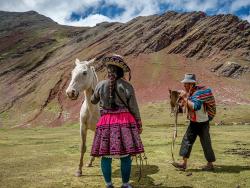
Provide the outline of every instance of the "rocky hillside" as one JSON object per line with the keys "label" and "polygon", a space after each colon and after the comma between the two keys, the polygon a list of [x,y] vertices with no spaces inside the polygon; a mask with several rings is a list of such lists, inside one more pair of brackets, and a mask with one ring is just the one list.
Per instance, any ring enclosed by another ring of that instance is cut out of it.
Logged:
{"label": "rocky hillside", "polygon": [[[173,54],[181,54],[188,58],[194,57],[199,58],[204,58],[213,56],[218,54],[233,55],[230,52],[239,57],[243,57],[250,61],[250,24],[246,21],[241,21],[238,17],[231,15],[206,16],[203,12],[197,12],[180,14],[175,12],[168,12],[160,16],[155,15],[146,17],[138,17],[125,24],[114,24],[108,29],[93,41],[93,44],[107,42],[111,43],[106,51],[118,50],[124,55],[137,55],[141,53],[150,53],[159,51],[168,47],[168,53]],[[111,26],[107,22],[102,25]]]}
{"label": "rocky hillside", "polygon": [[0,94],[0,126],[41,125],[60,125],[63,123],[77,121],[79,108],[83,99],[71,101],[65,97],[65,90],[70,78],[70,72],[73,68],[75,57],[83,60],[102,56],[109,53],[117,53],[125,56],[132,69],[133,82],[136,88],[138,99],[141,105],[153,101],[168,100],[168,88],[181,88],[179,81],[185,72],[195,72],[202,83],[210,85],[217,96],[218,102],[231,104],[236,103],[250,103],[249,65],[250,61],[250,24],[246,21],[242,21],[238,17],[231,15],[206,16],[203,12],[180,13],[168,12],[162,15],[155,15],[144,17],[138,17],[126,23],[102,23],[94,27],[72,27],[59,25],[51,19],[32,11],[21,13],[4,12],[0,11]]}

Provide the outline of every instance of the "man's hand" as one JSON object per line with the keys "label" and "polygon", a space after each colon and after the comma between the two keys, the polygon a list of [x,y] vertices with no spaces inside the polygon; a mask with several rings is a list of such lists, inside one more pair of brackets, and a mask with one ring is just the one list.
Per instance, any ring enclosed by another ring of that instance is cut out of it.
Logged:
{"label": "man's hand", "polygon": [[185,101],[182,97],[179,101],[179,105],[180,107],[184,107],[185,105]]}
{"label": "man's hand", "polygon": [[181,89],[179,97],[183,99],[186,98],[187,98],[188,94],[186,91],[182,90]]}

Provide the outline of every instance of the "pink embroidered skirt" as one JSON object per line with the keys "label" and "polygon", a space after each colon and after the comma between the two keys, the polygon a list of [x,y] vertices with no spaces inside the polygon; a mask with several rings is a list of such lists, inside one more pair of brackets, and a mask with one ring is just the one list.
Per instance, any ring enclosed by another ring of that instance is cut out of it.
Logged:
{"label": "pink embroidered skirt", "polygon": [[116,111],[105,111],[100,118],[97,124],[94,140],[92,146],[91,155],[96,157],[105,156],[111,156],[113,155],[118,156],[127,155],[127,154],[131,155],[135,155],[144,152],[144,148],[139,134],[136,122],[134,118],[130,112],[122,110],[118,110]]}

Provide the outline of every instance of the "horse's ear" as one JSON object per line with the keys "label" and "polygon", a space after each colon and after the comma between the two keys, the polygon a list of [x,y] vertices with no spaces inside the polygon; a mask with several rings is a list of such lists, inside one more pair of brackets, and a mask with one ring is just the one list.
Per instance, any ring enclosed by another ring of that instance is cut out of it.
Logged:
{"label": "horse's ear", "polygon": [[80,60],[77,58],[76,57],[75,64],[76,65],[80,63]]}
{"label": "horse's ear", "polygon": [[93,77],[92,86],[93,91],[94,90],[96,85],[97,85],[98,81],[98,79],[97,75],[95,71],[95,69],[92,65],[91,68],[91,69],[93,73]]}
{"label": "horse's ear", "polygon": [[89,63],[94,63],[96,59],[97,58],[94,58],[90,60]]}
{"label": "horse's ear", "polygon": [[94,59],[89,60],[87,64],[90,66],[94,66],[93,65],[96,60],[96,58],[92,58]]}
{"label": "horse's ear", "polygon": [[171,90],[171,89],[168,89],[169,91],[170,96],[172,91]]}

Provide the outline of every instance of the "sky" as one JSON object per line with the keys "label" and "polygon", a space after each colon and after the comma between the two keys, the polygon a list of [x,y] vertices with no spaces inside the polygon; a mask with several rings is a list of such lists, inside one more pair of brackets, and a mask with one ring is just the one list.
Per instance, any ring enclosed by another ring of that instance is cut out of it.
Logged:
{"label": "sky", "polygon": [[226,14],[234,14],[238,16],[243,20],[248,20],[250,23],[250,0],[0,0],[0,10],[6,11],[21,12],[32,10],[51,18],[59,24],[77,26],[94,26],[97,24],[105,21],[110,22],[122,22],[124,23],[138,16],[146,16],[156,14],[162,14],[167,11],[187,12],[194,11],[204,11],[207,15]]}

